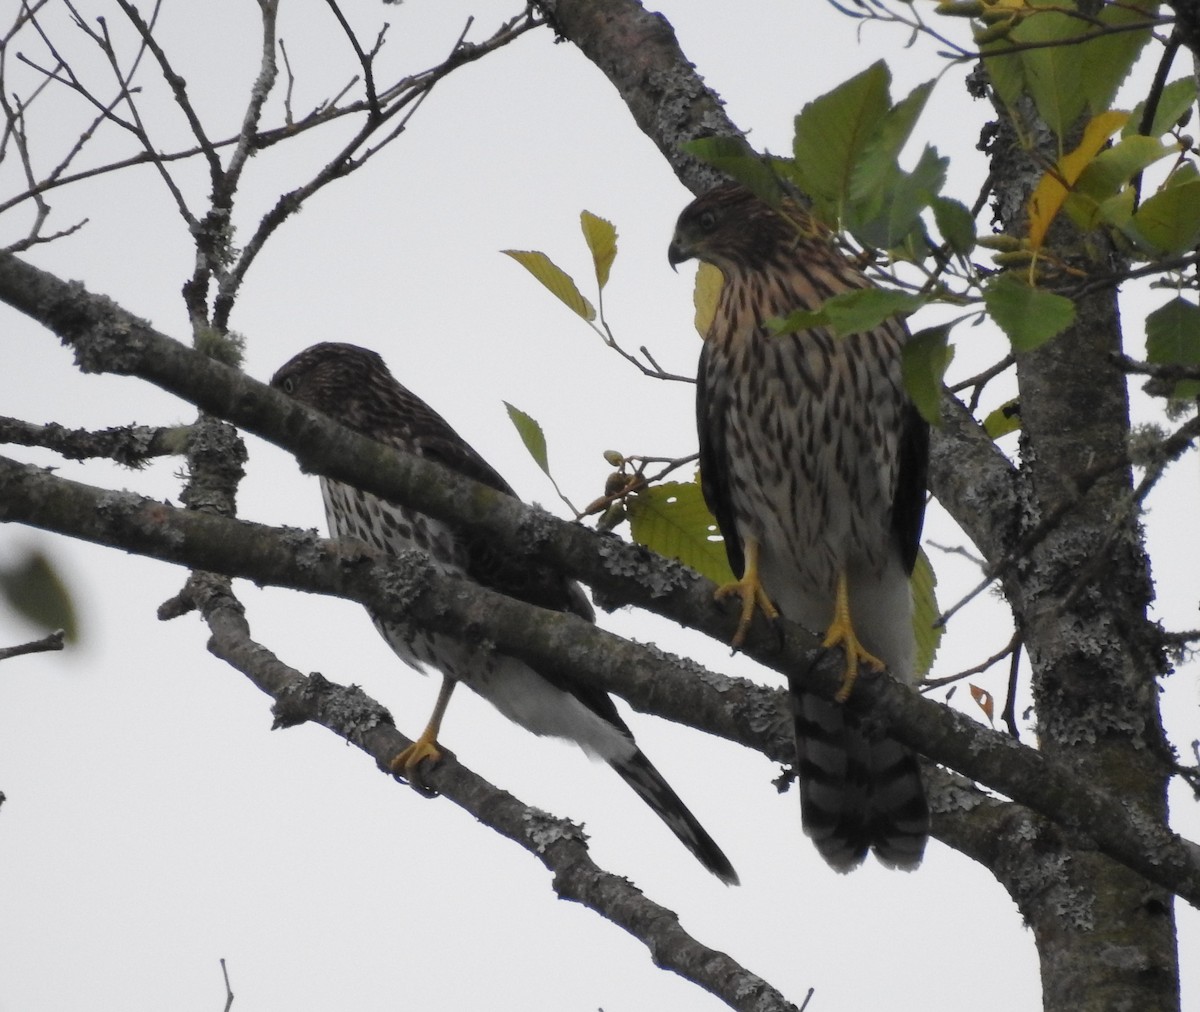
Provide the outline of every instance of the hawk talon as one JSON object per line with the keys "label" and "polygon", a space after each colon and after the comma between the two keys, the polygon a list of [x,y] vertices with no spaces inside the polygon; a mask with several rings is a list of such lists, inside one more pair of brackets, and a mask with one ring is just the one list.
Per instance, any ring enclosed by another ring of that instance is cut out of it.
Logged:
{"label": "hawk talon", "polygon": [[411,782],[417,777],[419,765],[428,761],[434,766],[442,760],[442,753],[435,739],[427,739],[424,735],[394,756],[389,763],[389,768],[394,775],[402,776]]}
{"label": "hawk talon", "polygon": [[877,671],[886,670],[885,663],[864,648],[854,631],[850,617],[847,581],[844,573],[838,576],[834,617],[821,644],[824,649],[841,646],[847,661],[842,683],[833,700],[844,704],[851,694],[858,677],[860,664]]}
{"label": "hawk talon", "polygon": [[456,682],[451,678],[444,676],[433,712],[424,730],[413,743],[393,757],[389,764],[392,774],[403,778],[416,790],[428,797],[436,796],[437,792],[425,784],[420,769],[422,764],[428,762],[431,769],[440,762],[444,754],[453,757],[453,753],[443,749],[437,740],[444,714]]}
{"label": "hawk talon", "polygon": [[758,542],[752,538],[747,540],[745,547],[745,569],[741,579],[720,586],[714,596],[717,601],[736,593],[741,599],[739,623],[731,642],[731,648],[735,651],[741,647],[749,630],[756,607],[761,611],[767,619],[773,621],[779,617],[779,612],[763,588],[758,575]]}

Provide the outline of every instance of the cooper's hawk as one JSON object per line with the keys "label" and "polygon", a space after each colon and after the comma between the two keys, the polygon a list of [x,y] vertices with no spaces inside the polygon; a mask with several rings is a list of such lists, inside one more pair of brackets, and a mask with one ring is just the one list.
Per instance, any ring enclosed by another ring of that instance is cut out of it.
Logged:
{"label": "cooper's hawk", "polygon": [[842,706],[861,667],[886,668],[900,681],[914,682],[914,637],[909,577],[916,558],[924,511],[929,431],[902,386],[901,350],[908,331],[893,319],[866,332],[840,337],[821,327],[774,337],[764,323],[798,309],[814,310],[832,295],[871,284],[809,217],[789,203],[785,217],[738,185],[724,184],[697,198],[681,213],[669,251],[672,266],[694,257],[718,267],[725,279],[700,358],[697,404],[703,494],[719,525],[737,582],[721,590],[744,600],[738,643],[758,606],[771,617],[778,611],[814,631],[825,631],[824,647],[842,646],[847,667],[838,703],[802,691],[799,676],[792,679],[803,826],[829,865],[842,872],[856,867],[871,848],[886,865],[910,869],[920,863],[929,831],[929,816],[916,758],[904,745],[868,728]]}
{"label": "cooper's hawk", "polygon": [[[419,740],[393,760],[392,769],[412,781],[422,760],[440,758],[436,737],[454,685],[463,681],[512,720],[536,734],[573,740],[593,757],[605,760],[642,798],[709,870],[730,885],[738,881],[730,862],[638,747],[607,693],[577,681],[564,669],[537,671],[518,659],[475,649],[450,636],[372,615],[375,625],[396,655],[420,671],[427,665],[440,669],[444,681],[432,716]],[[276,373],[270,384],[363,435],[437,463],[511,496],[514,491],[432,408],[396,381],[378,354],[349,344],[321,343],[299,353]],[[593,619],[593,611],[579,586],[544,566],[513,555],[485,538],[322,476],[320,481],[331,537],[355,538],[389,555],[415,548],[425,551],[443,574],[476,582],[504,594],[544,608]]]}

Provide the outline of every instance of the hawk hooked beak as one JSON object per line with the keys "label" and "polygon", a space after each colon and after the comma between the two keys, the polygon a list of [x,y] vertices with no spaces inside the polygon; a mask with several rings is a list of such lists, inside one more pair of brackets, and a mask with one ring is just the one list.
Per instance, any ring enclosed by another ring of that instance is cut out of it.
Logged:
{"label": "hawk hooked beak", "polygon": [[687,250],[678,233],[676,233],[671,242],[668,251],[668,260],[673,270],[677,272],[677,268],[679,264],[692,258],[694,254]]}

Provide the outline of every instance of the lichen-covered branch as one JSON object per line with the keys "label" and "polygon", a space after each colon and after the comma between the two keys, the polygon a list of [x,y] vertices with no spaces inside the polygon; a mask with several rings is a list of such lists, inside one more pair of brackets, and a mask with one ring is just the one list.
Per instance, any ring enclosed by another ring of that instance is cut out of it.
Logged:
{"label": "lichen-covered branch", "polygon": [[0,416],[0,444],[45,447],[68,459],[79,460],[107,458],[130,468],[139,468],[152,458],[182,452],[188,428],[181,426],[163,427],[136,425],[114,427],[101,430],[70,429],[53,422],[41,425],[6,416]]}
{"label": "lichen-covered branch", "polygon": [[[580,903],[628,932],[647,947],[656,965],[693,982],[739,1012],[795,1012],[796,1007],[775,988],[724,953],[708,947],[685,931],[676,914],[647,897],[631,881],[600,868],[592,859],[581,827],[528,805],[469,770],[446,752],[442,761],[425,775],[426,784],[486,827],[511,840],[538,859],[553,875],[553,888],[561,898]],[[238,670],[274,700],[275,726],[291,726],[304,722],[319,723],[372,757],[380,771],[387,771],[390,759],[411,743],[395,729],[390,713],[358,688],[339,685],[315,673],[305,677],[252,638],[241,604],[231,592],[228,579],[210,574],[194,574],[169,610],[172,615],[195,606],[210,628],[209,651]]]}
{"label": "lichen-covered branch", "polygon": [[715,169],[682,151],[682,143],[698,137],[740,135],[741,131],[726,116],[721,99],[708,87],[680,49],[672,26],[661,14],[650,12],[635,0],[538,0],[535,4],[558,34],[575,44],[605,75],[616,88],[640,129],[653,141],[684,184],[697,194],[713,186],[722,177]]}
{"label": "lichen-covered branch", "polygon": [[[781,693],[719,676],[697,680],[695,670],[570,615],[549,612],[468,583],[441,577],[421,552],[409,552],[392,559],[375,559],[305,531],[283,530],[179,509],[133,495],[96,489],[0,457],[0,520],[14,521],[200,569],[315,593],[333,594],[367,605],[375,612],[451,634],[539,665],[569,663],[578,674],[643,706],[648,691],[663,701],[708,697],[698,711],[723,718],[707,729],[758,748],[753,739],[773,727],[776,740],[786,735],[786,701]],[[1066,829],[1075,846],[1098,850],[1200,907],[1200,862],[1196,849],[1154,820],[1142,817],[1043,755],[885,678],[863,677],[847,706],[886,716],[890,733],[935,759],[1023,803]],[[811,636],[781,620],[779,638],[761,633],[751,638],[746,650],[762,662],[804,678],[806,687],[833,695],[841,684],[842,668],[833,654],[813,664]],[[736,689],[759,701],[735,719],[726,693]],[[709,584],[700,585],[710,613],[716,612]],[[688,707],[687,723],[698,723]],[[572,527],[558,520],[549,526]]]}

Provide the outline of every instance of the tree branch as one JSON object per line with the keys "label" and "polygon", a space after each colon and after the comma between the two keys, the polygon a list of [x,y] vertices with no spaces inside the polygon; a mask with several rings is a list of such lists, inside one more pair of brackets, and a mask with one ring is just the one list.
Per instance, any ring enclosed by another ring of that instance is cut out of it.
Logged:
{"label": "tree branch", "polygon": [[69,429],[57,423],[39,425],[7,416],[0,416],[0,444],[39,446],[55,451],[67,459],[80,460],[99,458],[108,458],[130,468],[140,468],[151,458],[182,452],[188,431],[186,426],[158,427],[135,425],[108,428],[103,430]]}
{"label": "tree branch", "polygon": [[[568,615],[543,610],[464,581],[441,577],[423,553],[408,552],[394,558],[370,560],[363,551],[348,553],[342,543],[324,541],[311,532],[285,530],[177,509],[155,501],[80,484],[0,457],[0,520],[15,521],[190,567],[356,601],[379,614],[455,636],[482,649],[493,648],[537,666],[561,665],[565,656],[578,675],[627,698],[640,709],[661,704],[663,714],[766,752],[763,731],[773,728],[771,752],[778,753],[789,715],[784,694],[718,675],[696,679],[696,669]],[[1157,823],[1129,810],[1130,800],[1116,801],[1045,756],[922,696],[889,678],[863,676],[846,706],[886,721],[890,735],[1022,803],[1064,828],[1078,848],[1098,850],[1200,907],[1200,850]],[[832,652],[813,664],[813,636],[780,619],[776,637],[759,628],[749,638],[747,652],[760,662],[804,680],[805,687],[832,697],[842,683],[842,664]],[[684,604],[661,612],[691,625],[726,635],[733,622],[712,601],[712,585],[696,576],[685,587],[672,587],[664,598]],[[529,516],[554,536],[534,542],[537,556],[561,562],[546,546],[575,535],[593,543],[611,541],[512,501],[492,503],[494,511]],[[403,502],[410,500],[393,481],[385,449],[349,431],[338,442],[355,457],[361,445],[380,450],[368,470],[382,472],[360,486]],[[486,500],[491,491],[413,457],[413,488],[456,484],[464,499]],[[624,571],[604,576],[605,592],[628,599],[646,594],[640,582]],[[645,551],[613,541],[611,559],[644,562]],[[288,401],[288,413],[337,430],[337,426]],[[702,607],[709,619],[701,624],[681,617]],[[703,702],[696,713],[683,703],[691,695]],[[288,400],[273,390],[260,387],[264,397]]]}
{"label": "tree branch", "polygon": [[640,129],[656,144],[681,181],[698,195],[724,178],[717,170],[683,151],[682,143],[703,136],[741,136],[741,131],[728,119],[719,96],[705,85],[678,45],[673,28],[661,14],[647,12],[636,0],[537,0],[533,5],[542,12],[557,34],[573,42],[612,82]]}
{"label": "tree branch", "polygon": [[0,648],[0,660],[5,660],[18,656],[34,653],[53,651],[60,651],[64,648],[65,634],[63,630],[57,630],[39,640],[29,642],[11,647]]}
{"label": "tree branch", "polygon": [[[581,828],[568,820],[557,818],[528,805],[478,776],[444,751],[442,761],[426,775],[426,783],[485,826],[521,846],[553,873],[553,888],[560,897],[588,907],[644,943],[658,967],[673,971],[741,1012],[796,1012],[796,1007],[768,983],[724,954],[699,942],[684,930],[676,914],[649,899],[629,881],[594,864]],[[253,640],[241,603],[232,595],[228,579],[208,573],[192,575],[183,594],[200,612],[212,632],[207,649],[242,673],[273,699],[276,728],[308,722],[319,723],[372,757],[380,770],[387,773],[391,759],[411,742],[396,730],[388,711],[357,688],[338,685],[315,673],[307,677],[283,663],[270,650]]]}

